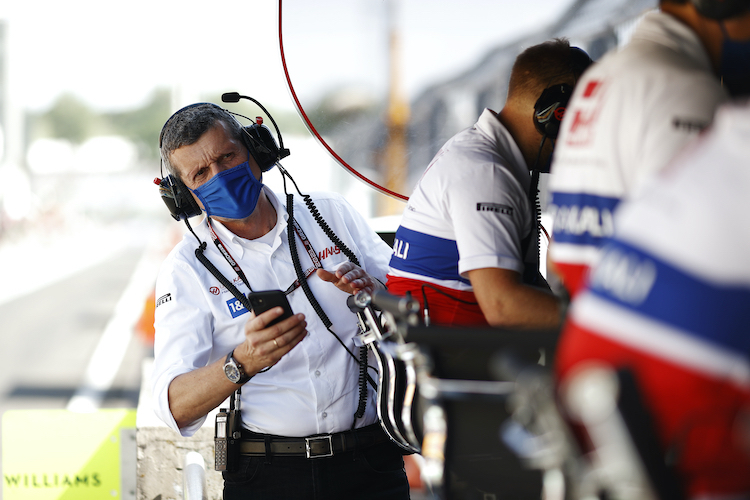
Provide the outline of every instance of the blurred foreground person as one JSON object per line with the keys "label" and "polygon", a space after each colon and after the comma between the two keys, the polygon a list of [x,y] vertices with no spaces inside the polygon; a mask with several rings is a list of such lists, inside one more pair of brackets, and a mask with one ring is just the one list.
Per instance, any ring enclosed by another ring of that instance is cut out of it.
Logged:
{"label": "blurred foreground person", "polygon": [[747,498],[750,493],[750,257],[750,169],[747,162],[750,155],[750,105],[721,108],[712,131],[691,146],[629,202],[623,204],[615,219],[615,237],[603,247],[601,259],[591,272],[590,284],[573,300],[557,352],[556,371],[563,385],[582,369],[600,363],[632,373],[637,388],[652,419],[662,453],[675,465],[677,478],[690,498]]}
{"label": "blurred foreground person", "polygon": [[620,201],[627,198],[645,179],[659,171],[712,121],[716,108],[728,99],[727,89],[733,94],[750,93],[750,0],[661,0],[660,11],[648,13],[641,21],[625,48],[607,54],[583,77],[571,99],[555,153],[549,186],[552,193],[550,211],[554,214],[553,241],[549,249],[550,269],[557,273],[571,296],[583,285],[588,268],[597,260],[602,242],[613,233],[613,214]]}
{"label": "blurred foreground person", "polygon": [[387,284],[390,292],[400,295],[410,292],[421,304],[433,324],[444,326],[488,326],[527,328],[557,328],[561,317],[559,303],[539,271],[539,215],[536,201],[539,172],[549,172],[549,162],[566,105],[579,77],[592,61],[583,50],[570,46],[567,40],[557,39],[527,48],[517,57],[511,72],[506,102],[499,114],[486,108],[476,124],[452,137],[440,150],[425,171],[410,198],[397,231]]}

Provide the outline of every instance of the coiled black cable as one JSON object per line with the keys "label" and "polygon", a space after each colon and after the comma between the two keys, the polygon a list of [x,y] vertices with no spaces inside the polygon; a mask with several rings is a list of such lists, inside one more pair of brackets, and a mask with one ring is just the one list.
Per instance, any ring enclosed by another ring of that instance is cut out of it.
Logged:
{"label": "coiled black cable", "polygon": [[296,275],[301,286],[309,302],[326,327],[327,329],[333,324],[314,296],[305,278],[305,274],[302,269],[297,250],[295,235],[293,228],[293,194],[287,194],[288,229],[287,233],[289,247]]}
{"label": "coiled black cable", "polygon": [[348,257],[350,261],[359,266],[361,266],[356,256],[338,237],[328,225],[320,214],[309,195],[300,193],[311,214],[321,228],[334,244],[336,244],[343,253]]}
{"label": "coiled black cable", "polygon": [[[288,242],[295,271],[301,286],[308,300],[328,330],[344,348],[359,366],[359,401],[352,427],[356,424],[356,420],[364,415],[367,399],[367,385],[368,381],[375,389],[376,385],[372,378],[367,372],[368,368],[367,359],[367,347],[361,347],[359,360],[335,332],[331,329],[332,323],[314,296],[305,277],[300,261],[293,229],[294,221],[293,194],[286,193],[287,198],[288,228]],[[290,179],[298,193],[302,196],[305,203],[314,219],[328,237],[355,265],[361,266],[356,256],[338,237],[328,225],[320,213],[309,195],[302,194],[293,178],[277,162],[277,166],[282,174],[285,193],[286,191],[286,177]]]}
{"label": "coiled black cable", "polygon": [[[539,182],[539,170],[534,170],[532,174],[532,179],[530,189],[529,198],[530,202],[533,198],[533,208],[535,211],[535,222],[536,224],[534,232],[532,234],[532,238],[535,238],[536,250],[536,259],[537,271],[541,262],[541,246],[539,240],[542,226],[541,217],[541,206],[539,196],[538,182]],[[533,282],[536,283],[538,278],[536,275]],[[523,259],[526,256],[522,256]]]}
{"label": "coiled black cable", "polygon": [[[353,263],[361,267],[360,263],[356,256],[332,230],[319,212],[310,195],[302,193],[294,180],[291,176],[281,165],[277,163],[277,167],[281,173],[284,186],[284,190],[286,193],[286,178],[289,178],[300,196],[302,196],[305,203],[314,219],[328,237],[347,257]],[[287,192],[287,197],[291,196]]]}
{"label": "coiled black cable", "polygon": [[348,352],[355,362],[359,363],[358,359],[345,344],[337,334],[331,330],[332,322],[327,315],[315,297],[308,283],[302,268],[297,250],[295,235],[293,227],[294,222],[293,205],[293,194],[289,193],[287,195],[288,231],[288,242],[294,268],[300,284],[309,302],[326,328]]}
{"label": "coiled black cable", "polygon": [[365,412],[367,400],[367,378],[368,376],[367,372],[368,366],[367,362],[368,350],[366,346],[360,346],[360,355],[359,366],[360,370],[359,379],[359,402],[357,410],[354,415],[355,421],[358,419],[363,417]]}

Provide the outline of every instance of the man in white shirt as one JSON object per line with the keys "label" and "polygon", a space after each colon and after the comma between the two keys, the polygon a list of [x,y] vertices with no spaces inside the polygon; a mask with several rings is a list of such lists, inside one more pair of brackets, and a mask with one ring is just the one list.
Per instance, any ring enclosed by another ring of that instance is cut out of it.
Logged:
{"label": "man in white shirt", "polygon": [[[284,499],[314,498],[408,498],[408,486],[400,451],[389,441],[378,424],[374,391],[360,373],[359,352],[355,349],[356,317],[345,304],[349,293],[382,288],[391,249],[369,228],[363,218],[338,195],[324,194],[312,196],[319,213],[315,218],[301,200],[288,198],[286,207],[262,182],[262,172],[274,166],[276,158],[267,159],[267,144],[260,143],[224,109],[204,102],[181,109],[166,122],[160,140],[163,160],[171,174],[174,187],[208,216],[168,255],[157,281],[156,331],[153,388],[155,408],[161,419],[184,435],[192,435],[203,423],[207,414],[240,389],[241,430],[240,455],[233,471],[224,471],[224,498]],[[264,290],[284,290],[295,314],[269,327],[283,312],[279,306],[256,316],[247,309],[244,295]],[[317,222],[321,216],[334,234],[325,233]]]}
{"label": "man in white shirt", "polygon": [[[750,342],[748,334],[750,291],[750,198],[750,171],[746,162],[750,152],[750,105],[721,106],[709,132],[703,135],[617,209],[615,235],[602,248],[602,257],[592,269],[588,284],[572,301],[568,321],[560,339],[555,360],[557,376],[563,393],[579,373],[602,365],[614,370],[626,370],[630,375],[649,418],[640,417],[638,424],[652,421],[655,441],[651,443],[673,472],[684,492],[680,499],[747,498],[750,491],[750,459],[748,413],[750,407]],[[589,452],[591,439],[582,437],[581,446]],[[606,439],[597,444],[608,447]]]}
{"label": "man in white shirt", "polygon": [[539,272],[539,235],[538,212],[535,203],[539,171],[546,172],[565,107],[578,78],[591,61],[588,55],[565,40],[555,40],[529,47],[517,57],[511,72],[506,102],[499,114],[486,108],[475,125],[457,134],[442,147],[425,171],[410,198],[397,231],[388,284],[389,292],[402,295],[408,292],[426,309],[433,324],[445,326],[491,326],[521,328],[553,328],[558,326],[561,315],[558,301]]}
{"label": "man in white shirt", "polygon": [[716,107],[728,99],[727,87],[733,94],[747,93],[750,67],[750,2],[746,0],[661,0],[659,11],[649,13],[641,20],[630,41],[623,49],[610,52],[585,74],[574,93],[562,126],[553,162],[549,188],[552,193],[553,241],[549,248],[550,268],[554,268],[570,294],[574,295],[585,282],[587,270],[598,259],[600,246],[614,231],[613,214],[620,201],[629,197],[643,181],[657,172],[712,122]]}

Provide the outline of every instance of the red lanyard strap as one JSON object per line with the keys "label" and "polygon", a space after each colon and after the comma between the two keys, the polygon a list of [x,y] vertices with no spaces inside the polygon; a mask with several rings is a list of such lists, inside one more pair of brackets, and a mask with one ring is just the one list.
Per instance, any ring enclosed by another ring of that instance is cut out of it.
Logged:
{"label": "red lanyard strap", "polygon": [[203,253],[206,247],[206,243],[203,242],[196,248],[195,253],[196,257],[222,285],[224,285],[243,306],[248,310],[253,310],[246,296],[241,293],[226,277],[222,275]]}
{"label": "red lanyard strap", "polygon": [[[216,233],[212,226],[210,218],[208,218],[207,223],[212,239],[218,250],[248,288],[252,292],[248,279],[239,265]],[[300,239],[312,261],[313,265],[303,273],[306,280],[318,269],[323,269],[317,253],[296,219],[290,218],[290,222],[293,222],[294,231]],[[298,277],[284,292],[287,296],[302,285]]]}
{"label": "red lanyard strap", "polygon": [[312,261],[315,268],[323,268],[319,260],[317,252],[314,249],[305,234],[297,220],[292,217],[290,218],[293,223],[295,232],[299,237],[306,249]]}
{"label": "red lanyard strap", "polygon": [[211,234],[212,239],[218,250],[248,288],[252,292],[249,282],[241,268],[213,229],[210,218],[207,218],[207,224]]}

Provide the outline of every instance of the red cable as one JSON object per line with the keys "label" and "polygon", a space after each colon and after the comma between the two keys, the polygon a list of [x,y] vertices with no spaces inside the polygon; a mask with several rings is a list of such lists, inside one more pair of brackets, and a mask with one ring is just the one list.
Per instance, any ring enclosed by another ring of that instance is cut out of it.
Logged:
{"label": "red cable", "polygon": [[290,93],[296,107],[306,126],[316,139],[338,163],[358,178],[381,192],[392,197],[406,201],[408,197],[390,190],[378,184],[359,173],[339,156],[327,143],[320,135],[307,115],[298,99],[290,78],[286,63],[283,44],[282,25],[282,0],[278,0],[279,12],[278,10],[279,28],[279,43],[281,60],[286,80]]}

